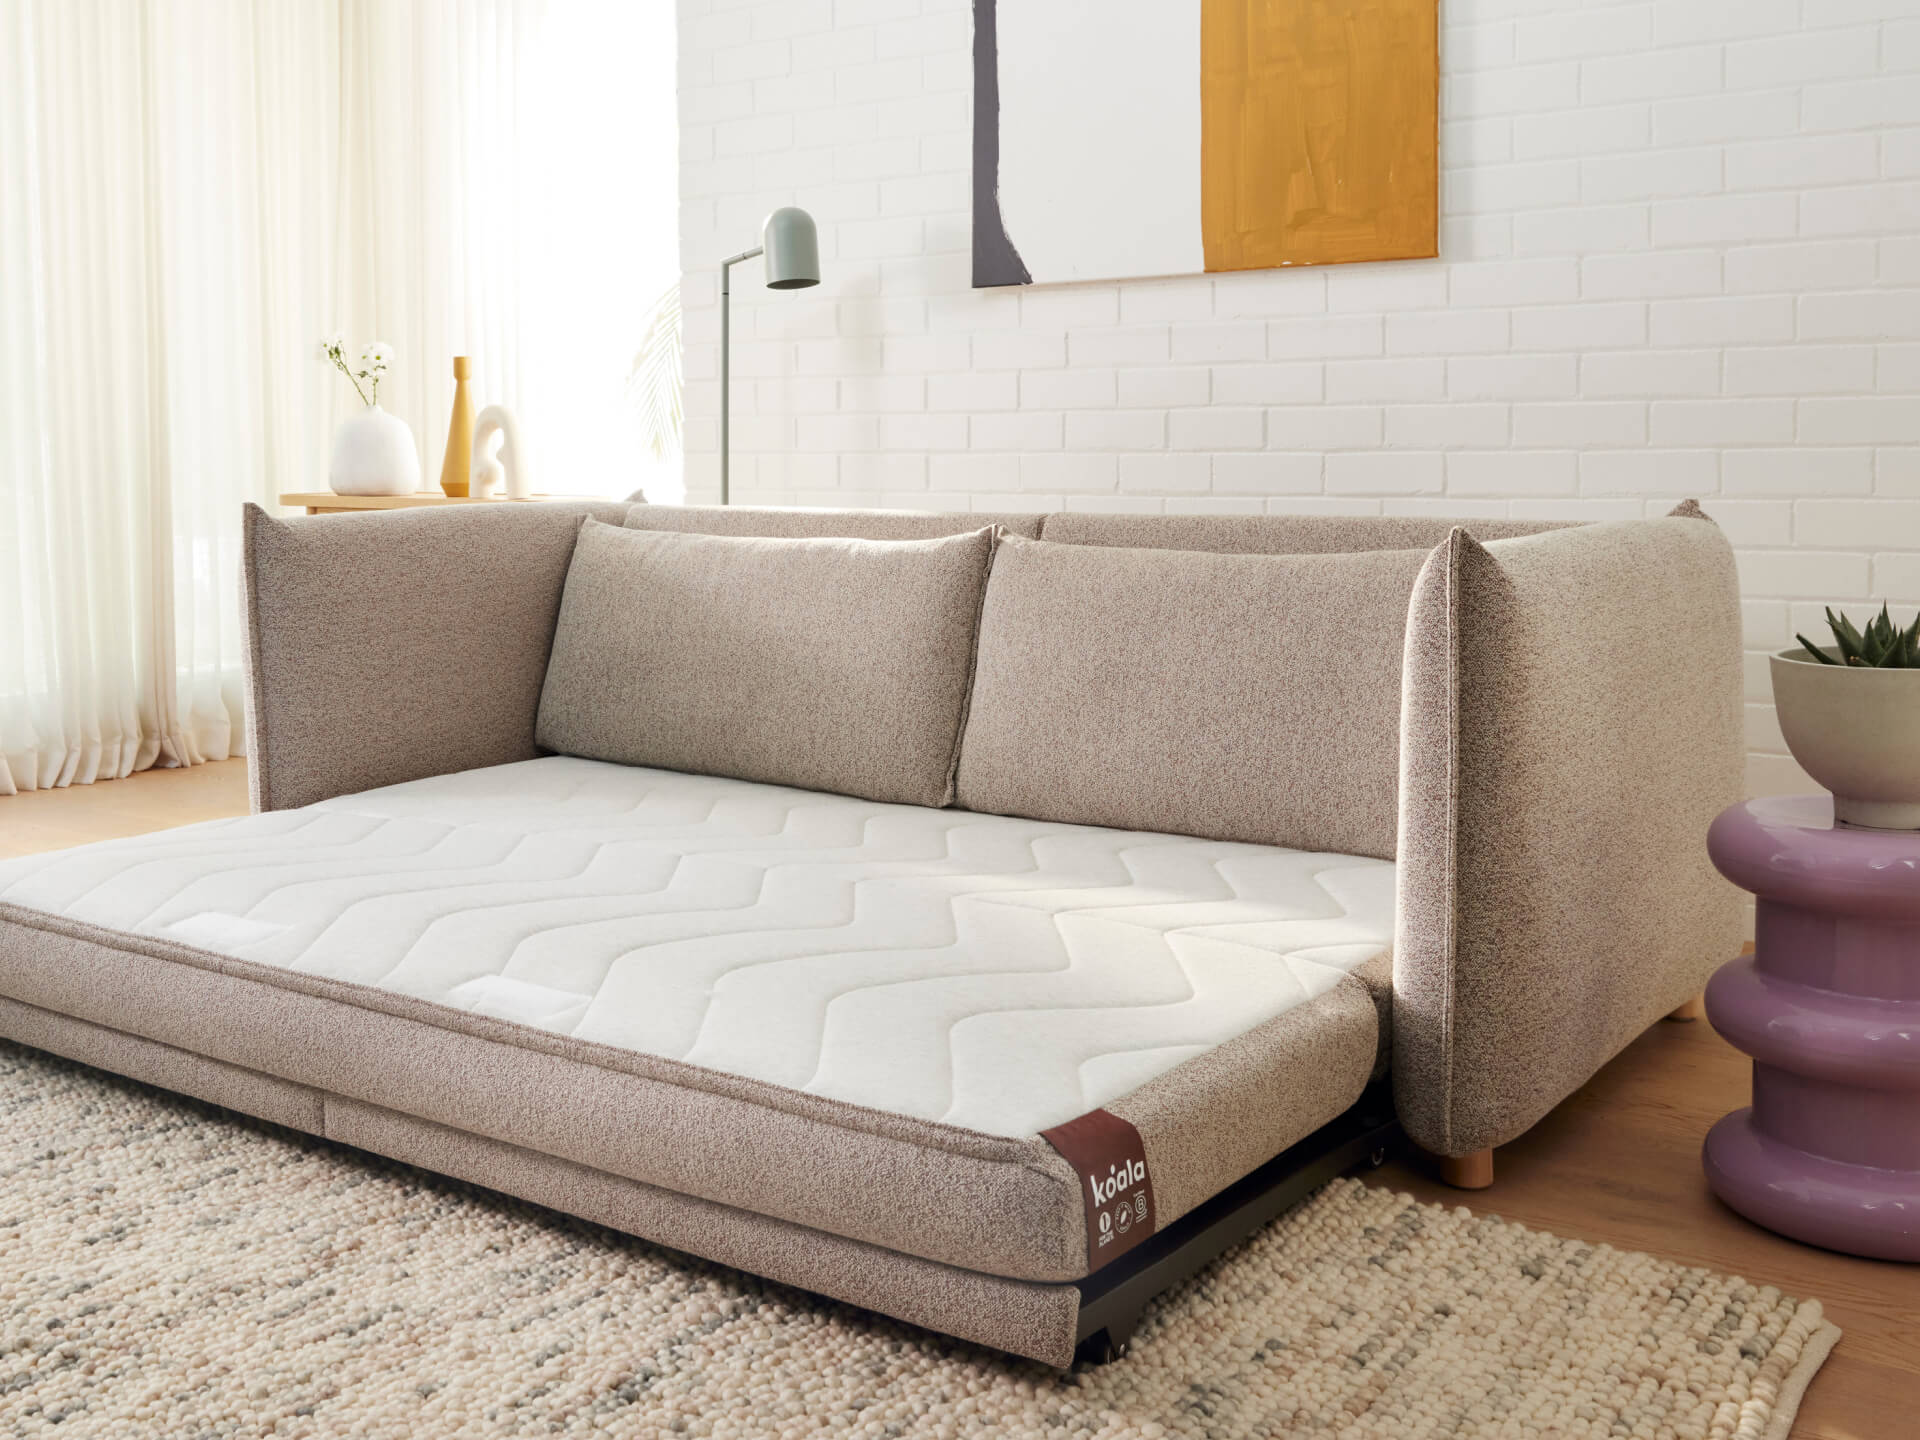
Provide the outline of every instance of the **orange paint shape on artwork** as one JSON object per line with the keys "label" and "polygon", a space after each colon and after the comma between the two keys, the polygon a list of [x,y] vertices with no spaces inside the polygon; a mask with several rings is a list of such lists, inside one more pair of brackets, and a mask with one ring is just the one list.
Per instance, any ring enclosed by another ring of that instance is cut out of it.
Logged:
{"label": "orange paint shape on artwork", "polygon": [[1201,0],[1202,222],[1206,270],[1217,271],[1435,256],[1438,248],[1437,87],[1437,0]]}

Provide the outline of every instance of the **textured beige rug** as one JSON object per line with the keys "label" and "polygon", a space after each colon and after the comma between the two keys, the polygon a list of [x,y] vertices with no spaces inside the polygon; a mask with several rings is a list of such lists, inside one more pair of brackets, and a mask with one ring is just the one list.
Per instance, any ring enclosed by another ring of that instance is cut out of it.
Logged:
{"label": "textured beige rug", "polygon": [[446,1437],[599,1433],[621,1436],[1356,1436],[1701,1437],[1778,1440],[1838,1332],[1808,1303],[1744,1282],[1340,1181],[1160,1302],[1124,1362],[1068,1377],[905,1327],[396,1165],[251,1122],[0,1041],[0,1435],[219,1437],[288,1436]]}

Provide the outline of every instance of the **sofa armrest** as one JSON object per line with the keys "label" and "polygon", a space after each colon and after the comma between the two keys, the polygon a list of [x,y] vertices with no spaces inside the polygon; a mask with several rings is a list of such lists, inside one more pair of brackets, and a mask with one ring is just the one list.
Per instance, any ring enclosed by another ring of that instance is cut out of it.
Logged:
{"label": "sofa armrest", "polygon": [[1741,896],[1712,870],[1704,843],[1709,822],[1743,793],[1741,640],[1733,553],[1719,530],[1690,502],[1668,518],[1575,528],[1481,545],[1458,529],[1428,557],[1410,604],[1403,687],[1398,913],[1394,967],[1393,1062],[1397,1107],[1408,1134],[1428,1150],[1457,1157],[1512,1139],[1542,1117],[1656,1019],[1678,1007],[1739,947],[1744,926]]}
{"label": "sofa armrest", "polygon": [[564,581],[582,514],[620,523],[626,506],[586,502],[440,507],[278,520],[251,504],[245,510],[243,566],[248,749],[254,811],[283,809],[426,776],[534,757],[534,720]]}

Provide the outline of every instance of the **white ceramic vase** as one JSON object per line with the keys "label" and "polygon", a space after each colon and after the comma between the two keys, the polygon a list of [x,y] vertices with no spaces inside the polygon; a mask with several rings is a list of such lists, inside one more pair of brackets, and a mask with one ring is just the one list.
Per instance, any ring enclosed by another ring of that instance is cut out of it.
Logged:
{"label": "white ceramic vase", "polygon": [[1836,818],[1844,823],[1883,829],[1920,830],[1920,670],[1821,665],[1793,649],[1774,654],[1771,667],[1778,720],[1791,753],[1812,778],[1833,792]]}
{"label": "white ceramic vase", "polygon": [[339,424],[334,433],[328,479],[334,494],[364,496],[412,494],[420,489],[420,461],[412,432],[406,423],[375,404]]}

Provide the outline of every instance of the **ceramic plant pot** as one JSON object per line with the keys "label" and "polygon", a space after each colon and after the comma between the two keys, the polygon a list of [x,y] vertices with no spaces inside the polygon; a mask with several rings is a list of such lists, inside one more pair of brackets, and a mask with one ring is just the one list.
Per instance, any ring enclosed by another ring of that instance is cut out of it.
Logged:
{"label": "ceramic plant pot", "polygon": [[412,432],[406,423],[375,405],[340,423],[334,432],[328,481],[335,494],[361,496],[414,494],[420,487],[420,463]]}
{"label": "ceramic plant pot", "polygon": [[1807,773],[1833,793],[1835,818],[1845,823],[1881,829],[1920,830],[1920,670],[1821,665],[1794,649],[1771,657],[1772,681],[1779,721],[1790,751]]}

